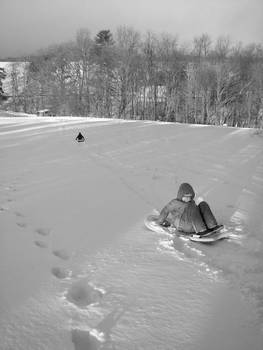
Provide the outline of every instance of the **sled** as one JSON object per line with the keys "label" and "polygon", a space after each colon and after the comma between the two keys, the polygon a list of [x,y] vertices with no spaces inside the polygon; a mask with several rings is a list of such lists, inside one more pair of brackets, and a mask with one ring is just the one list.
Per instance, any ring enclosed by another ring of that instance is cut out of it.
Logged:
{"label": "sled", "polygon": [[176,229],[168,224],[164,226],[157,223],[158,215],[150,215],[145,219],[144,223],[147,228],[152,231],[158,233],[163,234],[176,235],[182,237],[184,237],[192,241],[204,243],[211,243],[215,242],[219,240],[225,239],[229,237],[229,234],[223,230],[225,228],[221,225],[219,226],[214,230],[205,235],[200,235],[193,233],[185,233],[181,231],[176,230]]}

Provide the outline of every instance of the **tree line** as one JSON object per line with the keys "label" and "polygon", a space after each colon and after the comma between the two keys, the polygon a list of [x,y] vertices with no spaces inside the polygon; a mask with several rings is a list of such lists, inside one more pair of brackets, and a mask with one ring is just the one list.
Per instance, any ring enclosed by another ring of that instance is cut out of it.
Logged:
{"label": "tree line", "polygon": [[198,123],[247,127],[263,127],[263,46],[258,44],[244,45],[240,44],[232,44],[228,37],[222,36],[213,42],[207,33],[193,39],[191,47],[180,45],[177,38],[168,34],[156,35],[150,32],[143,35],[130,27],[119,27],[113,35],[110,30],[101,30],[93,39],[88,29],[80,29],[77,33],[74,41],[53,46],[42,50],[30,58],[22,71],[18,69],[18,63],[12,63],[11,80],[11,96],[2,103],[3,107],[27,113],[35,113],[40,109],[49,108],[55,115],[95,116],[134,119],[159,120],[177,122]]}

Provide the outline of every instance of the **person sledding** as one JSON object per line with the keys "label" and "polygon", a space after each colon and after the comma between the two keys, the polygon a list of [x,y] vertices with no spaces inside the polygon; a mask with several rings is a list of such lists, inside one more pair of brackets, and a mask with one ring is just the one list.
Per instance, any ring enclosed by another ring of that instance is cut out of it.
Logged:
{"label": "person sledding", "polygon": [[177,196],[176,198],[171,200],[161,211],[157,221],[161,225],[166,226],[170,226],[174,227],[177,231],[189,234],[207,235],[214,231],[221,229],[224,225],[218,225],[218,224],[207,202],[203,201],[197,205],[194,201],[195,193],[191,185],[187,183],[184,183],[180,185]]}
{"label": "person sledding", "polygon": [[75,140],[79,142],[84,142],[85,140],[85,139],[81,132],[80,131]]}

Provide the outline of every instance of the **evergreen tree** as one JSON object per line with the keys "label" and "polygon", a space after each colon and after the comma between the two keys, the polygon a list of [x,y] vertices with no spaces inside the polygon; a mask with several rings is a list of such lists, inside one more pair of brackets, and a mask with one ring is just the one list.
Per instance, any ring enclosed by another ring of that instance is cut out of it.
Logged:
{"label": "evergreen tree", "polygon": [[95,43],[98,45],[106,46],[109,45],[114,45],[113,36],[110,30],[102,30],[96,35],[95,39]]}

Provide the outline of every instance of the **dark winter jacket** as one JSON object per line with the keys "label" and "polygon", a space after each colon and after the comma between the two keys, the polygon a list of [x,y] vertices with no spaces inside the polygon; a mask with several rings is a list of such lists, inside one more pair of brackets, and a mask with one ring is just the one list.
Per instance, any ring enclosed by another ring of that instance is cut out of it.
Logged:
{"label": "dark winter jacket", "polygon": [[[184,183],[180,185],[178,192],[177,198],[170,201],[162,210],[159,217],[158,222],[161,223],[168,218],[172,225],[177,229],[186,232],[195,232],[192,223],[192,218],[191,220],[193,210],[197,207],[194,201],[195,193],[191,185],[187,183]],[[191,195],[191,201],[186,203],[181,200],[184,195]]]}
{"label": "dark winter jacket", "polygon": [[80,142],[84,141],[85,139],[83,135],[79,132],[79,133],[76,138],[77,141]]}

